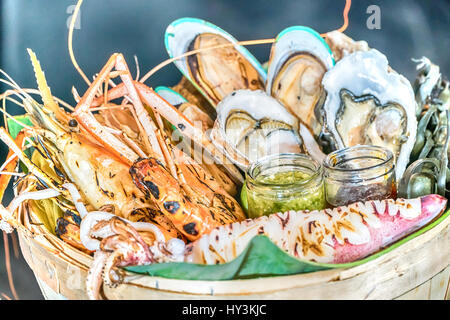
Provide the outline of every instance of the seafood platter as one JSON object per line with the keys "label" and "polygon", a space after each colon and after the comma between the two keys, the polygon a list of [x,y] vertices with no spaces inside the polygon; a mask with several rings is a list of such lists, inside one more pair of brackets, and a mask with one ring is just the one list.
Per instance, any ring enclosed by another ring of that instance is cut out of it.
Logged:
{"label": "seafood platter", "polygon": [[[339,30],[321,34],[306,26],[292,26],[281,31],[273,41],[266,61],[259,62],[244,44],[213,23],[194,18],[180,18],[168,25],[164,39],[170,62],[180,70],[180,82],[174,86],[150,87],[150,74],[133,76],[123,54],[114,53],[91,81],[78,66],[69,45],[72,61],[89,86],[84,93],[72,90],[75,103],[68,103],[52,95],[36,53],[27,49],[37,82],[37,89],[24,89],[3,71],[1,81],[10,88],[1,94],[6,125],[0,129],[0,140],[10,148],[0,174],[1,198],[8,187],[14,189],[15,199],[0,207],[0,228],[6,232],[17,230],[23,255],[33,271],[46,298],[93,299],[175,299],[182,298],[245,299],[394,299],[423,284],[440,299],[448,297],[450,222],[448,207],[449,84],[437,65],[425,57],[416,60],[417,77],[413,84],[391,67],[385,55],[364,41],[355,41]],[[23,107],[23,115],[10,117],[6,107],[12,103]],[[436,287],[435,277],[445,284]]]}

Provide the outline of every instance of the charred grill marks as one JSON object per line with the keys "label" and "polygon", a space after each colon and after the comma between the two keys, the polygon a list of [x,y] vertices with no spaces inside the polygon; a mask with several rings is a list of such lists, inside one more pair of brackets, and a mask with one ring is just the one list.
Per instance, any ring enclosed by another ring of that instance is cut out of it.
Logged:
{"label": "charred grill marks", "polygon": [[163,203],[164,208],[169,212],[169,213],[174,214],[180,209],[180,204],[176,201],[167,201]]}
{"label": "charred grill marks", "polygon": [[194,221],[183,226],[184,231],[189,234],[195,236],[199,234],[198,230],[196,230],[196,224]]}
{"label": "charred grill marks", "polygon": [[145,179],[144,178],[143,183],[147,190],[151,193],[154,198],[158,200],[160,197],[160,192],[158,186],[151,181],[147,179]]}

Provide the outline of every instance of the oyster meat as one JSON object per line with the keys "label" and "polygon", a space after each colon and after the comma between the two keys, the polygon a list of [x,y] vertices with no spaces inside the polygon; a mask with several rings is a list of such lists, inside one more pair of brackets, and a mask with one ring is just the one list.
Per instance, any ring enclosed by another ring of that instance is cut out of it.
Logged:
{"label": "oyster meat", "polygon": [[357,51],[344,57],[330,70],[325,74],[322,83],[327,94],[322,113],[324,118],[323,136],[328,137],[335,149],[341,149],[359,144],[374,145],[385,147],[391,150],[396,158],[396,178],[400,179],[407,165],[415,141],[417,128],[417,120],[415,114],[416,104],[412,87],[408,80],[389,68],[387,58],[377,50],[372,49],[367,51]]}
{"label": "oyster meat", "polygon": [[266,77],[265,71],[253,55],[245,48],[236,44],[232,46],[224,46],[230,43],[237,43],[236,39],[220,28],[208,22],[199,19],[189,18],[183,18],[175,21],[168,26],[165,36],[166,48],[171,58],[184,54],[189,51],[204,49],[217,46],[223,46],[219,48],[202,51],[184,58],[175,62],[176,65],[187,79],[189,79],[192,83],[214,107],[228,94],[239,89],[263,89]]}
{"label": "oyster meat", "polygon": [[320,162],[323,157],[318,146],[314,146],[315,142],[311,134],[304,137],[300,135],[304,126],[281,104],[277,100],[260,90],[255,91],[249,90],[239,90],[232,93],[219,103],[217,107],[217,117],[211,135],[213,142],[236,164],[243,169],[247,168],[249,164],[266,155],[284,153],[310,153],[313,158],[318,158]]}
{"label": "oyster meat", "polygon": [[300,26],[294,26],[284,30],[277,36],[276,41],[272,46],[270,58],[268,65],[268,73],[266,85],[266,92],[280,101],[318,137],[321,127],[319,122],[316,117],[315,108],[320,108],[321,104],[324,101],[321,99],[323,90],[321,83],[323,76],[327,70],[333,67],[334,63],[331,51],[329,47],[317,32],[309,28]]}

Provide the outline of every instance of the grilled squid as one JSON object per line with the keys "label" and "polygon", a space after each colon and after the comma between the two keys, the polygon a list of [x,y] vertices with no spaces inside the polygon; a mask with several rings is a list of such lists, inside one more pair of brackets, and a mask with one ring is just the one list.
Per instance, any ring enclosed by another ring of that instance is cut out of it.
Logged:
{"label": "grilled squid", "polygon": [[[442,196],[431,194],[420,198],[358,202],[345,206],[317,211],[305,211],[278,213],[220,227],[192,243],[187,245],[183,256],[171,257],[174,261],[182,261],[201,264],[213,264],[229,262],[238,256],[246,247],[255,235],[265,235],[283,250],[293,256],[301,259],[325,263],[344,263],[359,260],[375,252],[423,226],[441,214],[446,207],[447,200]],[[156,252],[158,250],[152,246],[151,250]]]}

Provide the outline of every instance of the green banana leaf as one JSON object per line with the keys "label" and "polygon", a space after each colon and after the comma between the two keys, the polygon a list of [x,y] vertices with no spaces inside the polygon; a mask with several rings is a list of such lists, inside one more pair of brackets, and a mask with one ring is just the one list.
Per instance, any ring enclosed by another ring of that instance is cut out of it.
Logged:
{"label": "green banana leaf", "polygon": [[15,139],[18,134],[23,127],[18,123],[16,122],[17,121],[24,124],[29,126],[33,126],[32,122],[31,121],[27,115],[21,115],[17,116],[14,116],[15,122],[14,120],[10,118],[7,119],[7,123],[10,136]]}
{"label": "green banana leaf", "polygon": [[[49,232],[55,234],[56,222],[58,218],[63,216],[62,210],[58,207],[54,201],[46,199],[47,200],[31,201],[31,205],[34,211]],[[22,123],[29,126],[34,126],[27,115],[21,115],[19,116],[14,116],[15,121],[9,117],[7,120],[9,133],[14,140],[20,131],[24,127],[19,124]],[[54,173],[39,153],[33,152],[35,148],[31,148],[25,151],[26,155],[31,158],[33,162],[45,172],[54,178],[56,178]],[[27,168],[20,160],[19,164],[22,171],[26,173],[29,172]]]}
{"label": "green banana leaf", "polygon": [[266,236],[260,235],[254,237],[246,248],[239,256],[229,263],[214,265],[210,265],[183,263],[162,263],[150,265],[126,267],[126,270],[137,273],[176,279],[203,280],[221,280],[240,279],[255,276],[270,276],[310,272],[329,268],[325,266],[315,265],[306,261],[301,261],[287,254],[281,250]]}
{"label": "green banana leaf", "polygon": [[[15,139],[20,131],[24,128],[19,124],[22,123],[29,126],[33,126],[32,122],[31,121],[27,115],[17,115],[19,116],[14,116],[15,122],[13,119],[9,118],[7,120],[8,129],[9,133],[13,139]],[[25,173],[28,173],[28,170],[24,164],[20,161],[19,162],[20,169]],[[25,153],[30,158],[32,154],[32,150],[26,150]]]}
{"label": "green banana leaf", "polygon": [[273,243],[268,237],[261,235],[255,236],[250,242],[244,251],[237,257],[228,263],[215,265],[194,264],[181,262],[164,263],[138,266],[131,266],[123,268],[128,271],[136,273],[167,278],[189,280],[231,280],[307,273],[323,270],[337,268],[350,268],[367,262],[375,259],[391,251],[414,238],[433,228],[449,216],[450,210],[448,210],[437,219],[426,226],[383,249],[363,259],[354,262],[342,264],[331,264],[317,263],[298,259],[286,253]]}

